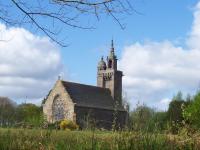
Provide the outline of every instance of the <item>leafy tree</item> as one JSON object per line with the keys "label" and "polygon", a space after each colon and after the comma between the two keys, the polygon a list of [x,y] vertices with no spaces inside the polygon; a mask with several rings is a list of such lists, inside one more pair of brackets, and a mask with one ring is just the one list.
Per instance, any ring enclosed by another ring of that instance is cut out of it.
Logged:
{"label": "leafy tree", "polygon": [[169,105],[168,112],[167,110],[168,117],[168,121],[169,119],[170,123],[175,123],[175,124],[179,123],[178,124],[182,122],[184,118],[183,117],[183,107],[187,106],[190,102],[190,98],[191,99],[188,95],[187,100],[188,101],[185,101],[182,95],[182,92],[179,91],[177,94],[178,95],[175,95]]}
{"label": "leafy tree", "polygon": [[189,93],[186,97],[186,102],[190,103],[192,100],[192,98],[190,94]]}
{"label": "leafy tree", "polygon": [[185,101],[181,100],[183,101],[181,101],[174,100],[170,102],[168,112],[167,111],[168,115],[168,118],[171,123],[173,122],[176,123],[181,123],[183,119],[182,111],[182,107],[185,103]]}
{"label": "leafy tree", "polygon": [[173,97],[172,101],[183,101],[184,99],[183,100],[183,95],[181,91],[180,91]]}
{"label": "leafy tree", "polygon": [[194,97],[194,98],[189,105],[184,108],[183,115],[186,121],[190,123],[193,127],[200,128],[200,92],[198,92]]}
{"label": "leafy tree", "polygon": [[16,104],[10,99],[6,97],[0,97],[0,126],[9,126],[15,122],[15,112]]}
{"label": "leafy tree", "polygon": [[39,107],[33,104],[22,104],[17,107],[17,118],[18,122],[23,122],[27,124],[33,125],[34,126],[38,126],[42,125],[43,121],[44,121],[43,119],[43,115],[41,107]]}
{"label": "leafy tree", "polygon": [[131,129],[136,130],[148,130],[150,121],[151,121],[152,116],[153,118],[154,110],[144,105],[140,105],[142,106],[138,106],[134,111],[130,112],[130,117]]}
{"label": "leafy tree", "polygon": [[184,123],[184,119],[183,112],[184,108],[188,106],[191,102],[191,97],[189,95],[186,97],[186,101],[183,97],[181,92],[178,92],[176,96],[175,95],[169,105],[169,107],[167,113],[167,119],[169,123],[170,130],[173,134],[177,134],[181,126],[182,128],[185,124]]}
{"label": "leafy tree", "polygon": [[33,104],[22,104],[18,105],[13,102],[13,101],[6,97],[0,97],[0,126],[9,127],[7,126],[25,125],[29,125],[33,126],[38,127],[42,125],[45,119],[43,116],[42,108]]}

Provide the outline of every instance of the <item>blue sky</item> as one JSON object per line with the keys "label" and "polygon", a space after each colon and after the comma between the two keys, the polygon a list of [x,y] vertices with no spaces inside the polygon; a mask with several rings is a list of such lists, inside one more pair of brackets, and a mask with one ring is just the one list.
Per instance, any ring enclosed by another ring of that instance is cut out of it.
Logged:
{"label": "blue sky", "polygon": [[[124,71],[125,76],[123,81],[124,92],[127,93],[128,100],[133,108],[137,102],[144,103],[152,107],[165,110],[172,97],[177,91],[181,90],[185,93],[193,93],[197,90],[200,80],[200,66],[197,64],[200,57],[200,47],[197,42],[200,36],[200,32],[198,31],[200,14],[199,16],[200,7],[198,6],[199,0],[169,0],[165,1],[155,0],[136,0],[131,2],[135,10],[142,14],[135,13],[127,16],[120,16],[121,23],[125,24],[126,27],[123,31],[118,24],[110,17],[103,15],[99,21],[93,21],[95,29],[85,30],[67,27],[62,32],[59,36],[66,37],[66,42],[70,45],[67,47],[61,47],[51,42],[41,31],[36,31],[31,26],[13,27],[6,27],[2,22],[0,29],[2,38],[9,38],[12,34],[12,39],[8,45],[0,43],[0,51],[1,55],[5,60],[0,62],[0,95],[10,97],[19,103],[25,99],[38,104],[54,83],[59,73],[66,80],[88,84],[96,85],[96,76],[97,64],[103,54],[105,56],[109,53],[111,39],[113,38],[116,52],[119,59],[119,68]],[[81,18],[80,23],[86,23],[88,20]],[[12,52],[7,53],[5,49]],[[23,53],[19,50],[24,49]],[[14,8],[13,12],[17,12]]]}
{"label": "blue sky", "polygon": [[[187,35],[191,27],[193,16],[192,9],[197,2],[197,0],[192,0],[176,1],[170,0],[166,1],[154,0],[150,1],[144,0],[137,0],[133,6],[138,11],[142,13],[142,15],[134,13],[130,16],[126,16],[126,18],[121,20],[121,22],[126,24],[125,30],[121,30],[119,26],[110,18],[103,18],[99,23],[98,21],[95,30],[70,30],[65,33],[68,37],[67,41],[70,43],[69,47],[62,48],[62,54],[63,60],[65,65],[72,75],[72,80],[76,80],[85,83],[92,84],[96,84],[96,65],[102,55],[106,55],[109,51],[111,38],[113,37],[114,39],[117,55],[120,59],[121,52],[126,45],[136,42],[143,42],[146,40],[160,41],[168,39],[174,41],[178,39],[183,40]],[[74,63],[76,59],[76,63]]]}

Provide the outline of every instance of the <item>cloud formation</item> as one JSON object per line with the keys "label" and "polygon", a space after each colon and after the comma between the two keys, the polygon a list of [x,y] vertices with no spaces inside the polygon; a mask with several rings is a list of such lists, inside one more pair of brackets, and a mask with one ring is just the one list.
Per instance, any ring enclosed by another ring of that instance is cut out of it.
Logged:
{"label": "cloud formation", "polygon": [[189,39],[187,41],[188,46],[193,49],[200,49],[200,41],[199,43],[200,37],[200,3],[199,1],[194,9],[194,15],[193,13],[194,19],[191,32],[190,31]]}
{"label": "cloud formation", "polygon": [[48,92],[49,88],[53,83],[62,69],[61,56],[58,47],[54,44],[46,37],[41,37],[34,35],[28,31],[22,28],[18,28],[14,27],[8,28],[3,24],[0,24],[0,39],[4,40],[0,42],[0,96],[7,96],[20,102],[27,97],[28,100],[40,99],[45,96]]}
{"label": "cloud formation", "polygon": [[186,93],[195,91],[199,85],[200,81],[200,62],[199,64],[200,56],[200,1],[196,6],[194,12],[194,19],[190,34],[186,40],[187,49],[183,47],[174,45],[173,42],[167,40],[162,42],[155,42],[153,41],[142,43],[137,42],[124,48],[123,52],[122,57],[119,63],[119,67],[124,71],[125,76],[123,81],[123,85],[130,99],[132,106],[133,106],[139,101],[148,105],[156,107],[159,109],[166,109],[171,98],[176,91],[181,90]]}

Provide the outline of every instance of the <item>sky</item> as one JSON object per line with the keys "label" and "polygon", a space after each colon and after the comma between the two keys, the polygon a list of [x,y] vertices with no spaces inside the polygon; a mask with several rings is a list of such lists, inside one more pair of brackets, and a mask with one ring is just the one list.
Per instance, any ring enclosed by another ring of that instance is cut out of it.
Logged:
{"label": "sky", "polygon": [[[96,85],[96,75],[98,62],[102,56],[107,56],[109,52],[111,39],[114,38],[114,44],[119,63],[118,68],[123,71],[124,75],[123,80],[123,90],[132,108],[135,107],[138,102],[160,110],[166,110],[169,103],[174,95],[181,90],[186,95],[187,93],[194,94],[200,86],[200,65],[199,61],[200,57],[200,1],[196,0],[170,0],[166,1],[154,0],[136,0],[132,2],[133,7],[140,13],[134,13],[119,19],[126,27],[123,31],[120,27],[111,17],[103,16],[100,20],[95,22],[95,29],[85,30],[73,28],[67,28],[60,35],[65,36],[68,46],[62,47],[53,42],[41,32],[33,30],[31,26],[23,26],[19,27],[13,26],[7,26],[1,22],[0,25],[0,38],[6,39],[6,42],[0,42],[0,95],[9,97],[18,103],[25,102],[31,102],[39,104],[53,86],[59,75],[65,80],[92,85]],[[88,21],[83,18],[79,21],[84,22]]]}

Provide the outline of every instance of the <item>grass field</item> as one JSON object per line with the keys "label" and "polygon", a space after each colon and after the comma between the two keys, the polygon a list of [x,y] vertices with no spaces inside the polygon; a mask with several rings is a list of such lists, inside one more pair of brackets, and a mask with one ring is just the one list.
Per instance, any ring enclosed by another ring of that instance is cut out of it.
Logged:
{"label": "grass field", "polygon": [[69,131],[51,130],[29,129],[0,129],[0,150],[92,150],[90,149],[97,150],[144,150],[142,149],[151,150],[162,150],[185,149],[190,150],[195,149],[200,149],[200,146],[197,139],[190,138],[188,139],[181,137],[169,135],[161,134],[156,134],[133,132],[117,132],[93,131]]}

